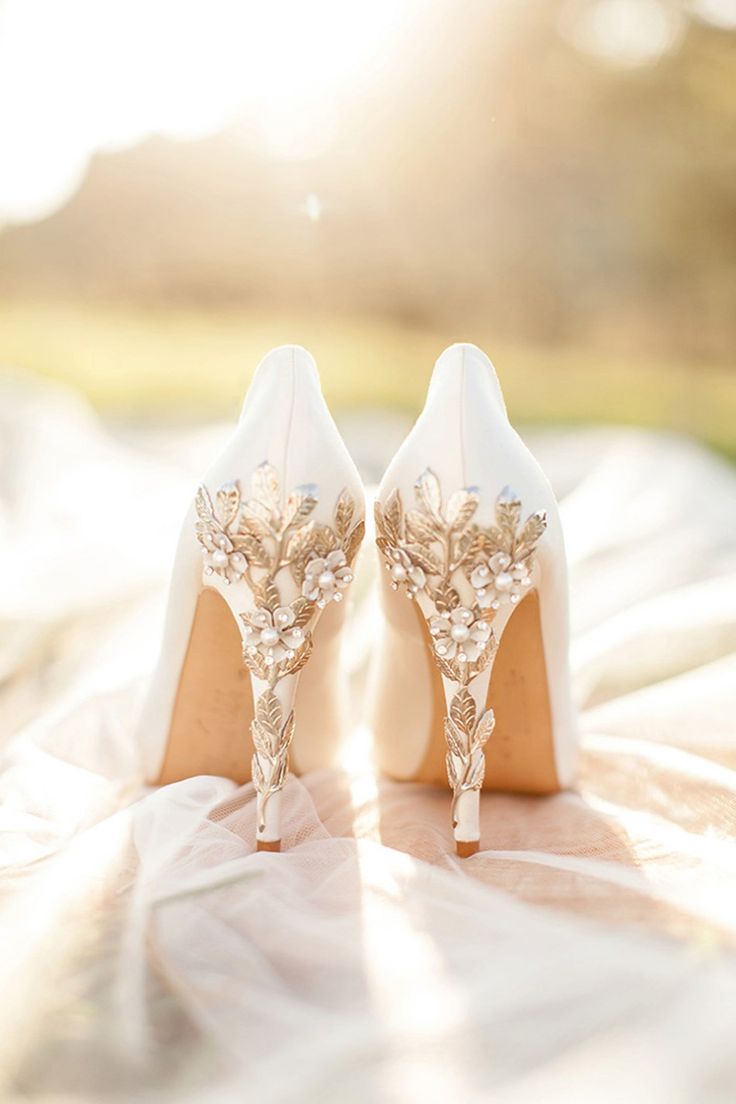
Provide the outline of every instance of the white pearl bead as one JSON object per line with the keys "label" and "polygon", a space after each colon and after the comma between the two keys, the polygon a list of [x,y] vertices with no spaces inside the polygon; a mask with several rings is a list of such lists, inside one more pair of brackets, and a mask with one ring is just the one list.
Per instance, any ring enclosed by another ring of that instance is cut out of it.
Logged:
{"label": "white pearl bead", "polygon": [[326,571],[321,573],[318,579],[318,584],[322,590],[326,590],[333,587],[335,580],[334,575],[331,571]]}
{"label": "white pearl bead", "polygon": [[451,635],[454,640],[459,643],[463,642],[469,638],[469,629],[463,624],[454,624],[451,629]]}
{"label": "white pearl bead", "polygon": [[396,563],[391,569],[392,578],[397,582],[403,582],[406,578],[406,571],[403,565]]}
{"label": "white pearl bead", "polygon": [[218,549],[218,550],[212,553],[212,563],[217,568],[225,568],[228,564],[228,555],[223,551]]}
{"label": "white pearl bead", "polygon": [[497,591],[506,591],[513,585],[513,579],[512,575],[506,572],[500,572],[495,578],[495,587]]}
{"label": "white pearl bead", "polygon": [[261,641],[265,646],[270,646],[276,643],[279,638],[279,634],[277,630],[273,628],[264,628],[261,633]]}

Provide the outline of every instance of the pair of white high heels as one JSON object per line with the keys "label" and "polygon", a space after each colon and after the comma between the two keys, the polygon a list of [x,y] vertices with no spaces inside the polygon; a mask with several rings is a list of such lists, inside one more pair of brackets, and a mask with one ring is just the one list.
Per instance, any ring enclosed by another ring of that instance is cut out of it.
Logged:
{"label": "pair of white high heels", "polygon": [[[546,794],[572,783],[576,743],[569,688],[566,561],[557,505],[544,473],[509,424],[499,384],[489,359],[475,346],[458,343],[438,359],[423,412],[384,474],[376,500],[376,542],[387,570],[380,573],[383,622],[370,703],[378,765],[393,778],[447,785],[452,788],[452,822],[458,855],[472,855],[480,847],[479,798],[481,788]],[[173,571],[162,651],[141,719],[148,780],[162,784],[205,773],[255,784],[258,849],[278,851],[281,843],[281,799],[289,767],[301,773],[333,762],[344,729],[345,699],[339,656],[345,604],[364,530],[364,492],[360,477],[323,400],[314,359],[301,347],[285,346],[268,353],[254,376],[237,429],[197,491],[182,530]]]}

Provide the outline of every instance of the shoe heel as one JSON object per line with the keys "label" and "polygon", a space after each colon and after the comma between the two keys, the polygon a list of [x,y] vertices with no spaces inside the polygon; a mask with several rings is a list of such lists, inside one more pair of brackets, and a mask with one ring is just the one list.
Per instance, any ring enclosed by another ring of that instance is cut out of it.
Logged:
{"label": "shoe heel", "polygon": [[251,728],[251,737],[254,749],[251,766],[252,779],[256,793],[256,850],[277,852],[281,850],[281,794],[289,772],[289,749],[293,738],[295,723],[293,703],[295,696],[295,686],[290,690],[250,677],[255,708]]}
{"label": "shoe heel", "polygon": [[281,800],[293,753],[295,770],[308,770],[332,762],[339,711],[337,659],[344,597],[364,532],[362,484],[321,396],[316,368],[310,355],[296,347],[284,347],[269,354],[258,369],[235,434],[198,489],[183,528],[175,563],[162,652],[139,725],[150,779],[164,784],[200,774],[223,775],[242,785],[252,781],[256,795],[256,844],[259,850],[281,850]]}
{"label": "shoe heel", "polygon": [[[484,708],[485,693],[482,693],[480,705],[476,700],[472,683],[467,686],[445,688],[447,707],[444,729],[447,748],[446,759],[448,779],[452,792],[451,817],[456,853],[461,857],[468,857],[478,851],[480,836],[480,794],[485,776],[485,746],[494,729],[495,721],[493,710]],[[484,689],[488,681],[482,677],[473,681]]]}
{"label": "shoe heel", "polygon": [[[388,468],[377,495],[375,539],[388,571],[380,588],[384,619],[375,676],[372,716],[378,764],[393,778],[436,784],[448,779],[452,793],[452,827],[457,853],[465,858],[480,849],[480,791],[491,790],[544,795],[572,784],[577,744],[567,662],[568,634],[566,562],[559,513],[548,480],[509,423],[498,381],[489,359],[473,346],[460,345],[449,348],[437,362],[423,412]],[[415,607],[414,615],[393,591],[404,591]]]}
{"label": "shoe heel", "polygon": [[383,507],[376,503],[377,544],[384,557],[394,591],[403,588],[408,598],[414,600],[428,628],[427,644],[442,681],[446,712],[443,724],[447,776],[452,792],[451,818],[457,854],[464,858],[478,851],[480,837],[479,796],[485,781],[485,747],[495,728],[494,710],[486,705],[493,667],[501,636],[517,606],[531,588],[538,574],[534,550],[547,525],[545,512],[534,513],[521,525],[521,503],[508,487],[496,500],[495,526],[480,528],[474,519],[481,500],[477,488],[458,489],[444,505],[438,477],[428,468],[414,484],[416,507],[405,512],[399,490],[392,491]]}
{"label": "shoe heel", "polygon": [[251,776],[256,793],[256,841],[258,850],[279,851],[281,847],[281,794],[289,772],[289,751],[295,732],[295,712],[299,675],[314,652],[314,632],[327,605],[340,602],[353,577],[352,566],[363,537],[364,525],[356,514],[356,504],[348,490],[342,490],[329,523],[318,523],[312,518],[318,503],[318,487],[306,484],[291,491],[283,504],[278,472],[266,461],[257,468],[252,480],[252,498],[243,501],[236,483],[220,489],[216,497],[219,513],[205,487],[199,488],[197,533],[204,553],[204,578],[229,591],[225,596],[241,630],[243,661],[250,675],[253,706],[250,734],[252,742]]}

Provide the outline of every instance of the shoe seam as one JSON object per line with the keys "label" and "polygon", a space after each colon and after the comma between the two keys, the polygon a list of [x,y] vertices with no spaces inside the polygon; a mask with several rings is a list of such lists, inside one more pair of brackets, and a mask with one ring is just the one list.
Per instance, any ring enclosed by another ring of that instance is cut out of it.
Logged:
{"label": "shoe seam", "polygon": [[290,486],[288,467],[288,459],[289,455],[293,420],[296,401],[296,391],[297,379],[294,348],[290,349],[291,365],[291,396],[289,413],[287,421],[285,438],[283,448],[283,462],[281,470],[282,472],[283,487],[286,488]]}

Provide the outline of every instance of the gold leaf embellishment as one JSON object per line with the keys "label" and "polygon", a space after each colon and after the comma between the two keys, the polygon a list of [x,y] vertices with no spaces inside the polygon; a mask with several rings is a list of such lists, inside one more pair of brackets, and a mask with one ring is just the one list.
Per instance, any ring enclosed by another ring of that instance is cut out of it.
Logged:
{"label": "gold leaf embellishment", "polygon": [[[521,525],[521,500],[506,486],[496,500],[495,525],[483,528],[474,521],[480,499],[477,488],[469,487],[453,492],[444,508],[440,482],[429,468],[414,483],[415,507],[405,512],[399,490],[391,491],[383,506],[375,505],[377,541],[394,589],[403,589],[408,597],[417,600],[429,624],[434,658],[443,678],[459,686],[451,700],[445,723],[448,780],[453,791],[453,823],[460,794],[482,788],[485,766],[483,751],[496,723],[491,708],[479,715],[468,684],[491,665],[498,646],[491,624],[501,606],[517,604],[531,585],[536,548],[547,526],[546,514],[542,511],[530,515]],[[472,589],[472,602],[465,605],[460,595]]]}
{"label": "gold leaf embellishment", "polygon": [[[365,529],[362,520],[355,522],[356,505],[347,489],[337,499],[332,525],[317,524],[312,517],[318,502],[317,488],[307,484],[290,491],[283,506],[280,480],[274,467],[266,462],[257,468],[251,480],[250,497],[245,499],[237,482],[223,485],[213,499],[204,485],[198,489],[195,501],[197,539],[202,546],[205,576],[217,575],[226,585],[245,583],[251,591],[256,607],[239,615],[243,626],[243,661],[253,676],[267,685],[258,697],[251,727],[254,749],[252,775],[257,794],[259,830],[263,830],[265,809],[270,797],[282,788],[288,771],[288,752],[294,729],[293,711],[285,719],[274,688],[284,678],[300,673],[313,651],[312,626],[319,613],[330,601],[340,602],[353,577],[353,564]],[[283,598],[280,583],[289,574],[302,592],[290,602]]]}

